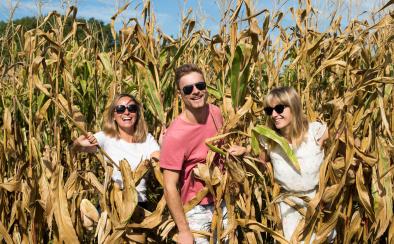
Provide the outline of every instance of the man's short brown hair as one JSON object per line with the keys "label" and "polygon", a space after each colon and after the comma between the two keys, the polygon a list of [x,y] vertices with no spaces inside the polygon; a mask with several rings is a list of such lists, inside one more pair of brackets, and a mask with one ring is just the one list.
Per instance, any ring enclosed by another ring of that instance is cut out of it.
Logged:
{"label": "man's short brown hair", "polygon": [[205,80],[203,71],[196,65],[194,64],[186,64],[179,66],[175,71],[175,80],[178,88],[179,88],[179,84],[180,80],[183,76],[187,75],[193,72],[196,72],[202,75],[204,79]]}

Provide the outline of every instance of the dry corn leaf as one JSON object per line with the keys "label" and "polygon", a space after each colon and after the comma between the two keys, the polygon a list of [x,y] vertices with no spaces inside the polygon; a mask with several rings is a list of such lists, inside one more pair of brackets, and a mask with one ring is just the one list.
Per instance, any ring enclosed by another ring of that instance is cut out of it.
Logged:
{"label": "dry corn leaf", "polygon": [[54,174],[54,184],[52,184],[52,190],[54,194],[53,196],[54,206],[54,214],[57,226],[59,230],[59,237],[60,241],[63,241],[67,243],[79,243],[79,241],[74,228],[69,212],[67,199],[63,187],[64,187],[63,182],[63,166],[58,166]]}

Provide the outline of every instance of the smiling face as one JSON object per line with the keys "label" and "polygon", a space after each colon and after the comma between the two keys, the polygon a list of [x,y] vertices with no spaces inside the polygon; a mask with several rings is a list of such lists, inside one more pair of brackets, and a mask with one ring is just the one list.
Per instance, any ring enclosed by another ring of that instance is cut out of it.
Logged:
{"label": "smiling face", "polygon": [[279,102],[277,99],[273,99],[269,104],[270,108],[275,108],[277,105],[281,104],[285,105],[283,112],[279,113],[274,109],[272,111],[272,115],[270,116],[275,127],[275,128],[281,130],[279,131],[285,132],[290,128],[293,117],[290,107],[284,104]]}
{"label": "smiling face", "polygon": [[[196,72],[192,72],[190,73],[185,75],[180,78],[179,83],[179,91],[182,97],[186,109],[191,110],[197,110],[205,107],[207,100],[207,91],[206,89],[200,90],[195,86],[195,84],[200,82],[204,82],[204,78],[201,73]],[[193,85],[193,89],[191,93],[190,94],[186,94],[182,91],[185,86],[191,86],[189,85]]]}
{"label": "smiling face", "polygon": [[[114,111],[114,119],[117,125],[119,130],[122,130],[126,132],[133,132],[135,128],[135,125],[138,119],[138,112],[131,112],[126,108],[124,112],[123,113]],[[123,97],[122,97],[116,102],[115,107],[122,105],[126,107],[130,106],[128,105],[136,104],[134,100],[131,98],[127,96]]]}

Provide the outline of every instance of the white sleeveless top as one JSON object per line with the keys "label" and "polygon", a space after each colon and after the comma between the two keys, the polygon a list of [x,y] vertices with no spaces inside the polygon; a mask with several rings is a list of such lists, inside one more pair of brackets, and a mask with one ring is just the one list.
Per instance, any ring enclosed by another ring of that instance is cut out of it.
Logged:
{"label": "white sleeveless top", "polygon": [[309,124],[307,135],[303,143],[297,148],[293,148],[300,165],[300,172],[298,172],[292,165],[286,155],[280,147],[279,145],[275,145],[271,150],[268,150],[267,138],[260,136],[260,143],[268,151],[273,167],[274,173],[274,177],[278,184],[280,184],[285,190],[293,192],[305,192],[313,190],[317,186],[319,179],[319,173],[320,167],[324,160],[324,152],[318,143],[318,141],[323,135],[327,128],[326,125],[319,122],[313,122]]}
{"label": "white sleeveless top", "polygon": [[[121,160],[126,159],[130,165],[132,170],[135,170],[141,161],[145,160],[150,158],[151,153],[161,150],[158,144],[154,138],[150,133],[147,134],[146,141],[141,143],[130,143],[123,140],[107,136],[103,131],[99,132],[94,134],[100,146],[111,158],[118,165]],[[146,179],[142,178],[139,183],[136,187],[138,194],[138,201],[143,202],[147,201],[146,192]],[[123,188],[123,182],[122,178],[121,173],[117,168],[114,168],[112,177],[114,181],[118,183]]]}

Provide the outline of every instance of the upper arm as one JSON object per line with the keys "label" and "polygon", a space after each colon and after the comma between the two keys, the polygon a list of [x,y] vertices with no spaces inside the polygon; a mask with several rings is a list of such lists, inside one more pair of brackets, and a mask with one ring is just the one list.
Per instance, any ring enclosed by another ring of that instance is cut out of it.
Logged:
{"label": "upper arm", "polygon": [[167,134],[160,151],[160,168],[167,170],[178,171],[178,172],[182,169],[183,165],[183,161],[185,156],[185,146],[178,146],[181,145],[185,145],[185,143],[177,138],[168,134]]}

